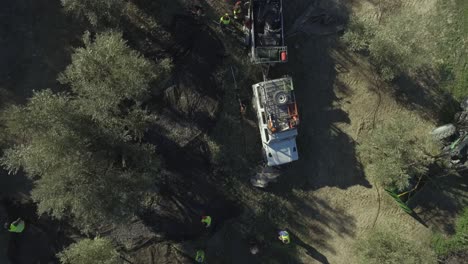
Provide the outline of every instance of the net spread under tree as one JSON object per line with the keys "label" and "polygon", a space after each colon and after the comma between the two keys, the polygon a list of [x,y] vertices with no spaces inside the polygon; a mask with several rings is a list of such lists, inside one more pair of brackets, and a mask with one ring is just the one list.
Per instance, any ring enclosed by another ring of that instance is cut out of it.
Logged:
{"label": "net spread under tree", "polygon": [[[0,162],[13,174],[22,168],[35,182],[31,197],[37,202],[39,213],[48,213],[57,218],[72,217],[73,222],[88,232],[103,222],[116,222],[128,219],[138,208],[141,195],[152,186],[158,172],[159,164],[154,145],[141,143],[141,136],[147,129],[153,116],[141,107],[141,101],[148,92],[149,83],[157,77],[148,73],[157,67],[129,49],[117,33],[106,33],[97,36],[95,44],[87,43],[86,47],[75,54],[72,59],[72,64],[68,69],[80,69],[79,65],[84,60],[97,60],[89,67],[99,67],[107,60],[109,70],[107,74],[98,73],[98,78],[93,78],[91,69],[73,72],[73,78],[66,79],[67,71],[63,76],[73,88],[74,94],[55,94],[48,89],[34,94],[25,106],[14,106],[5,111],[4,120],[8,132],[16,141],[14,146],[6,150]],[[116,63],[117,53],[125,62],[126,69],[130,72],[140,71],[148,74],[145,82],[124,77],[125,73],[112,70]],[[80,56],[81,52],[88,54],[89,45],[99,45],[104,38],[106,45],[114,45],[116,50],[94,49],[94,55]],[[92,92],[82,87],[86,85],[94,88],[94,98],[90,98]],[[122,82],[130,88],[124,92]],[[109,97],[116,102],[108,104]],[[112,74],[123,75],[120,79]]]}

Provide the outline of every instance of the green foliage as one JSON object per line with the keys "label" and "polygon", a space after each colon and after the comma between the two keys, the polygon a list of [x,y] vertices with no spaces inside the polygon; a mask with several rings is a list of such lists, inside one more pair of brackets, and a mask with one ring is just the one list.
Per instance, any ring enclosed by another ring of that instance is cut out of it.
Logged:
{"label": "green foliage", "polygon": [[1,162],[10,172],[14,173],[21,168],[36,181],[31,197],[38,203],[38,213],[48,213],[59,219],[71,214],[78,225],[87,230],[104,221],[120,221],[131,215],[137,207],[140,194],[150,186],[156,172],[158,163],[155,158],[154,147],[149,145],[112,140],[88,117],[79,112],[73,99],[67,95],[53,94],[49,89],[35,94],[25,107],[12,107],[6,111],[5,120],[10,133],[20,141],[14,147],[6,150]]}
{"label": "green foliage", "polygon": [[120,259],[118,253],[110,241],[106,239],[98,237],[94,239],[84,239],[78,242],[71,245],[67,248],[57,255],[60,260],[60,264],[118,264],[123,263]]}
{"label": "green foliage", "polygon": [[434,157],[437,153],[439,148],[437,143],[432,139],[428,132],[429,128],[423,125],[424,124],[420,118],[407,114],[400,114],[397,118],[393,118],[379,125],[371,133],[367,139],[358,146],[359,153],[366,166],[366,173],[384,187],[391,190],[406,190],[409,186],[409,179],[425,174],[428,170],[428,166],[434,162]]}
{"label": "green foliage", "polygon": [[[8,133],[17,143],[11,148],[6,150],[0,161],[2,165],[13,174],[22,168],[35,182],[31,197],[38,203],[38,213],[48,213],[57,218],[72,217],[74,223],[85,231],[91,231],[101,223],[123,221],[131,217],[138,208],[141,196],[152,186],[159,169],[159,162],[152,145],[140,143],[143,135],[154,117],[147,111],[141,108],[142,102],[150,87],[148,83],[156,78],[152,72],[156,67],[128,48],[124,41],[117,39],[121,36],[112,32],[97,36],[95,45],[88,41],[86,49],[79,49],[72,59],[72,64],[60,78],[73,88],[74,94],[55,94],[48,90],[36,92],[25,106],[13,106],[6,110],[3,120]],[[133,74],[148,80],[142,81],[131,77],[120,67],[125,67]],[[98,67],[105,67],[106,61],[109,66],[107,73],[99,72]],[[112,49],[96,48],[96,45],[110,45]],[[96,78],[91,77],[93,68],[98,72]],[[117,59],[117,55],[122,57],[123,62]],[[90,62],[89,69],[84,63]]]}
{"label": "green foliage", "polygon": [[355,252],[359,259],[359,262],[365,264],[399,264],[403,263],[408,264],[417,264],[424,263],[426,264],[437,263],[435,255],[431,249],[414,241],[404,239],[399,234],[384,230],[375,230],[366,236],[358,240],[356,245]]}
{"label": "green foliage", "polygon": [[463,0],[458,0],[454,1],[440,1],[437,8],[439,17],[446,18],[442,20],[435,20],[436,25],[445,21],[448,25],[444,27],[436,26],[434,30],[440,32],[437,41],[437,49],[441,55],[439,70],[442,79],[441,86],[452,93],[456,99],[461,99],[468,96],[468,72],[466,68],[468,64],[468,43],[465,41],[468,36],[468,20],[465,18],[468,17],[468,2]]}
{"label": "green foliage", "polygon": [[101,23],[105,23],[114,22],[118,20],[124,10],[125,4],[124,0],[61,0],[63,6],[66,12],[74,14],[75,16],[87,19],[94,27]]}
{"label": "green foliage", "polygon": [[430,30],[428,24],[434,17],[427,14],[419,14],[408,10],[390,6],[388,13],[393,13],[390,15],[383,14],[379,19],[369,19],[358,17],[353,19],[343,37],[343,39],[353,51],[367,52],[372,62],[378,69],[382,77],[386,80],[391,80],[403,73],[410,73],[421,67],[434,64],[436,59],[434,52],[435,48],[435,43],[425,40],[436,39],[437,33]]}
{"label": "green foliage", "polygon": [[141,56],[138,52],[130,49],[120,33],[108,32],[96,36],[95,42],[90,41],[89,33],[85,34],[83,39],[85,47],[76,49],[72,57],[72,62],[58,78],[61,83],[70,85],[73,91],[78,95],[77,99],[81,110],[110,131],[115,132],[115,137],[125,138],[129,136],[141,138],[147,125],[155,118],[141,107],[144,100],[148,98],[151,83],[160,81],[171,70],[172,64],[170,60],[164,60],[157,65]]}
{"label": "green foliage", "polygon": [[457,219],[455,231],[455,234],[451,237],[447,239],[442,236],[442,235],[438,233],[434,235],[433,244],[435,250],[438,255],[447,255],[451,253],[461,251],[468,250],[468,208],[465,208],[461,215]]}

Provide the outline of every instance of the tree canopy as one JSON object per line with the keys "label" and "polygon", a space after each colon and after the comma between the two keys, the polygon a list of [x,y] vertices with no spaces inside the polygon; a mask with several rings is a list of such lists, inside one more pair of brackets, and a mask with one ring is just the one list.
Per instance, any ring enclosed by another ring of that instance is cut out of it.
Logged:
{"label": "tree canopy", "polygon": [[100,23],[106,23],[116,21],[122,13],[126,3],[122,0],[61,0],[63,6],[65,11],[73,14],[78,17],[87,19],[93,26],[97,26]]}
{"label": "tree canopy", "polygon": [[367,139],[358,146],[359,153],[366,166],[367,174],[374,179],[384,187],[389,189],[404,190],[410,186],[410,179],[420,176],[426,173],[430,164],[434,163],[434,156],[439,152],[439,144],[433,140],[428,132],[430,129],[419,117],[402,113],[398,117],[390,119],[376,126]]}
{"label": "tree canopy", "polygon": [[[409,73],[419,68],[434,64],[437,58],[436,53],[437,47],[435,42],[424,41],[428,39],[436,39],[436,36],[428,37],[428,35],[437,34],[436,29],[430,24],[435,17],[431,14],[420,14],[400,8],[396,5],[388,2],[398,2],[400,1],[382,1],[388,4],[388,8],[382,8],[392,15],[380,14],[377,18],[355,17],[351,22],[343,37],[344,40],[353,51],[366,52],[369,56],[371,61],[377,68],[384,79],[391,80],[403,73]],[[390,12],[395,9],[399,12]]]}
{"label": "tree canopy", "polygon": [[157,65],[143,57],[137,52],[129,48],[121,34],[116,32],[107,32],[96,36],[95,40],[91,41],[89,32],[83,36],[84,47],[76,49],[72,57],[72,62],[59,77],[59,81],[70,86],[73,92],[77,94],[76,100],[81,111],[110,131],[114,132],[114,136],[125,138],[129,136],[141,138],[147,125],[154,117],[147,112],[142,106],[143,101],[148,98],[152,82],[157,82],[171,70],[171,60],[163,60]]}
{"label": "tree canopy", "polygon": [[78,242],[71,245],[57,255],[60,260],[61,264],[88,264],[92,263],[99,264],[118,264],[123,263],[120,259],[118,253],[110,241],[106,239],[98,237],[94,239],[84,239]]}
{"label": "tree canopy", "polygon": [[[48,213],[57,218],[72,216],[75,223],[86,230],[90,230],[103,222],[119,221],[128,218],[138,209],[140,197],[153,183],[159,169],[159,162],[153,145],[141,143],[141,138],[151,123],[153,115],[141,107],[143,98],[150,88],[149,83],[157,77],[151,72],[158,67],[130,49],[117,33],[107,33],[97,36],[94,43],[89,42],[72,57],[72,64],[60,78],[72,87],[74,94],[61,93],[55,94],[49,90],[37,91],[25,106],[13,106],[5,111],[4,122],[9,135],[16,140],[16,144],[5,152],[0,162],[13,174],[22,168],[35,182],[32,197],[38,204],[38,213]],[[97,70],[107,62],[110,68],[119,63],[125,64],[126,69],[139,77],[146,77],[145,81],[129,77],[117,70],[109,70],[105,73]],[[105,44],[115,47],[115,49],[98,49],[94,47]],[[82,62],[95,60],[87,69]],[[92,77],[94,67],[99,78]],[[110,97],[114,103],[108,102]]]}

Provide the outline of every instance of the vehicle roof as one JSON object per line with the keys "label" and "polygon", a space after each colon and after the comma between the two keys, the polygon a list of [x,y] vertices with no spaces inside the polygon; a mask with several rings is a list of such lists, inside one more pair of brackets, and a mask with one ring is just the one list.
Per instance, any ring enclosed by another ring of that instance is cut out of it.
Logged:
{"label": "vehicle roof", "polygon": [[[255,84],[259,93],[259,99],[265,110],[266,118],[271,121],[273,126],[277,132],[285,131],[291,129],[290,125],[291,113],[291,106],[295,108],[295,98],[293,84],[291,76],[279,79],[271,80]],[[288,97],[287,103],[283,104],[278,104],[276,98],[281,92]]]}

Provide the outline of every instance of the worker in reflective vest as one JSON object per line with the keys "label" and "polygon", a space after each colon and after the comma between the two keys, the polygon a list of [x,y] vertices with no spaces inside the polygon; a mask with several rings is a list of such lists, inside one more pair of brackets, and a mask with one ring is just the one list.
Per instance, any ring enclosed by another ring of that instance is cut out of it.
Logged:
{"label": "worker in reflective vest", "polygon": [[212,220],[210,216],[202,216],[202,220],[200,221],[206,226],[204,227],[209,228],[211,226],[211,222]]}
{"label": "worker in reflective vest", "polygon": [[285,244],[289,244],[290,242],[290,237],[288,232],[284,230],[280,231],[279,230],[279,235],[278,239],[282,241]]}
{"label": "worker in reflective vest", "polygon": [[220,24],[221,28],[223,28],[229,25],[231,21],[230,17],[228,13],[224,13],[226,14],[224,15],[220,18]]}
{"label": "worker in reflective vest", "polygon": [[195,259],[197,263],[203,263],[205,258],[205,254],[203,250],[197,250],[196,254]]}
{"label": "worker in reflective vest", "polygon": [[25,227],[25,222],[20,218],[19,218],[10,224],[6,223],[4,227],[10,232],[15,233],[21,233],[24,231]]}
{"label": "worker in reflective vest", "polygon": [[238,20],[241,19],[242,15],[241,17],[242,11],[242,1],[237,1],[234,6],[233,11],[234,19]]}

